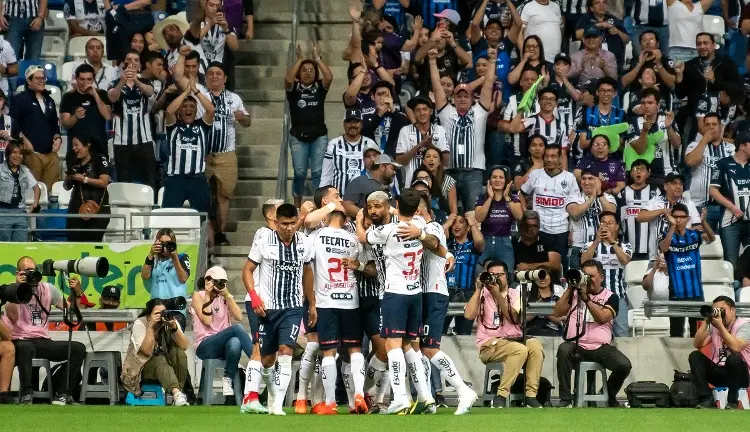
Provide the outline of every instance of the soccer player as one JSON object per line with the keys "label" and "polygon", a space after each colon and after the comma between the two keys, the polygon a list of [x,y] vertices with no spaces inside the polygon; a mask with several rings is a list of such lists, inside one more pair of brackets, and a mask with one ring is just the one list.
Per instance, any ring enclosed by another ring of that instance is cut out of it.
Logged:
{"label": "soccer player", "polygon": [[[437,239],[433,236],[428,240],[428,236],[424,229],[425,224],[414,216],[418,209],[420,198],[419,192],[413,189],[405,189],[399,198],[399,222],[370,228],[365,233],[362,211],[357,216],[357,236],[360,241],[373,245],[383,245],[386,258],[388,262],[385,275],[385,292],[381,301],[382,328],[380,336],[386,338],[386,349],[391,373],[390,380],[394,395],[387,412],[391,414],[403,414],[427,411],[434,402],[425,381],[425,375],[420,357],[412,348],[410,342],[418,336],[422,310],[420,276],[423,241],[429,241],[432,250],[437,247]],[[417,382],[418,404],[411,405],[407,399],[405,377],[405,368],[407,364]],[[413,231],[410,227],[419,230],[418,238],[413,238]]]}
{"label": "soccer player", "polygon": [[338,347],[345,347],[350,357],[352,378],[354,383],[354,403],[356,413],[363,414],[369,412],[364,397],[364,373],[365,361],[361,351],[363,333],[358,316],[358,305],[359,301],[354,267],[361,272],[365,269],[365,265],[358,262],[361,248],[356,237],[343,229],[346,219],[343,209],[337,209],[328,216],[328,226],[321,228],[312,234],[314,254],[315,284],[315,292],[317,311],[319,315],[319,342],[322,353],[321,369],[325,391],[325,406],[316,412],[320,415],[336,414],[337,408],[335,399],[337,374],[335,357]]}
{"label": "soccer player", "polygon": [[[245,298],[245,305],[246,309],[253,342],[253,352],[247,366],[245,392],[241,409],[241,413],[267,413],[268,411],[258,400],[261,378],[261,360],[259,340],[259,319],[252,306],[251,289],[252,285],[244,269],[242,276],[245,287],[248,292]],[[271,199],[265,202],[262,207],[262,211],[266,225],[257,230],[254,236],[252,244],[254,244],[266,235],[268,235],[276,229],[276,210],[284,201]],[[256,266],[255,272],[249,272],[254,281],[259,278],[259,271]]]}
{"label": "soccer player", "polygon": [[[276,231],[264,233],[252,246],[243,273],[254,311],[259,317],[260,328],[259,335],[261,350],[262,376],[269,390],[269,413],[273,415],[285,415],[282,405],[292,374],[291,365],[293,352],[302,318],[302,299],[304,286],[304,295],[310,303],[308,325],[315,325],[317,321],[316,305],[313,290],[313,273],[310,265],[313,255],[312,245],[307,236],[296,231],[299,216],[296,208],[291,204],[281,204],[276,211]],[[256,268],[260,268],[258,281],[259,295],[256,291],[256,284],[253,273]],[[275,365],[278,356],[278,374],[275,376]]]}
{"label": "soccer player", "polygon": [[[455,258],[448,252],[445,257],[428,250],[423,254],[422,269],[422,292],[423,302],[422,306],[423,330],[420,340],[421,351],[424,356],[424,367],[428,377],[427,383],[431,382],[429,378],[431,368],[429,361],[436,366],[440,372],[441,377],[449,382],[458,391],[459,401],[455,415],[462,415],[468,412],[478,397],[476,393],[467,386],[462,379],[452,359],[440,350],[440,345],[444,321],[447,314],[449,300],[446,275],[446,269],[455,265]],[[443,228],[440,224],[432,220],[430,211],[431,205],[431,199],[428,193],[422,191],[420,199],[419,213],[426,222],[425,232],[436,237],[441,247],[447,252],[447,242]]]}

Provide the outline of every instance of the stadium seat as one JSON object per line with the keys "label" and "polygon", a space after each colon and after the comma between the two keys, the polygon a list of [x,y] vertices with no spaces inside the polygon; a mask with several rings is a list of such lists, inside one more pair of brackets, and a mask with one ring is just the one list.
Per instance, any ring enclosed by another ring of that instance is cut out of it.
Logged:
{"label": "stadium seat", "polygon": [[60,64],[64,61],[65,53],[65,42],[62,38],[55,36],[44,36],[43,41],[41,55],[41,59],[52,61]]}
{"label": "stadium seat", "polygon": [[64,63],[61,69],[59,80],[66,82],[70,82],[73,78],[74,72],[78,62],[74,61],[70,61]]}
{"label": "stadium seat", "polygon": [[161,208],[157,209],[153,209],[151,213],[184,213],[184,216],[148,216],[144,224],[144,228],[157,230],[166,227],[171,228],[179,237],[194,240],[198,239],[201,225],[201,221],[196,210],[185,208]]}
{"label": "stadium seat", "polygon": [[723,40],[723,36],[725,33],[725,24],[723,18],[718,16],[712,15],[703,15],[703,31],[711,34],[715,35],[715,40],[718,42]]}
{"label": "stadium seat", "polygon": [[[493,362],[486,364],[482,392],[482,399],[485,404],[491,403],[495,395],[492,391],[492,372],[497,372],[497,378],[498,382],[504,371],[504,362]],[[521,401],[525,398],[523,394],[515,394],[511,392],[506,399],[506,406],[497,408],[508,408],[512,406],[512,402],[517,401]]]}
{"label": "stadium seat", "polygon": [[157,199],[156,206],[158,206],[160,208],[162,205],[164,193],[164,187],[161,187],[158,192],[157,195]]}
{"label": "stadium seat", "polygon": [[[225,361],[220,359],[206,359],[201,361],[201,375],[199,387],[199,394],[201,397],[202,405],[207,406],[213,405],[217,395],[214,391],[214,379],[217,369],[225,369]],[[242,404],[242,396],[239,370],[233,378],[233,386],[235,393],[235,402],[238,406]],[[225,399],[223,395],[219,394],[222,405]],[[196,356],[196,362],[200,360]]]}
{"label": "stadium seat", "polygon": [[50,96],[53,100],[55,102],[57,111],[59,112],[62,96],[62,91],[58,86],[54,85],[49,85],[49,84],[44,87],[50,92]]}
{"label": "stadium seat", "polygon": [[704,285],[705,284],[725,285],[731,288],[734,280],[734,272],[732,264],[726,261],[716,260],[701,260],[701,279]]}
{"label": "stadium seat", "polygon": [[36,371],[35,376],[40,376],[41,369],[45,369],[46,381],[47,385],[46,390],[37,390],[35,389],[40,388],[43,386],[34,385],[32,396],[35,399],[48,399],[51,403],[54,399],[52,369],[51,362],[46,359],[40,359],[34,358],[32,361],[32,369]]}
{"label": "stadium seat", "polygon": [[717,235],[714,242],[709,244],[705,243],[700,247],[700,254],[702,260],[723,260],[723,249],[721,240],[720,236]]}
{"label": "stadium seat", "polygon": [[108,376],[119,376],[122,369],[121,355],[120,351],[98,351],[96,352],[88,352],[85,359],[82,377],[83,377],[79,401],[85,405],[87,398],[109,399],[111,405],[116,405],[119,401],[119,379],[108,379],[106,383],[90,383],[93,371],[95,376],[97,371],[106,370]]}
{"label": "stadium seat", "polygon": [[102,41],[105,46],[105,53],[106,51],[106,40],[104,36],[78,36],[70,39],[67,51],[67,55],[73,57],[74,60],[82,60],[86,58],[86,54],[85,47],[87,42],[93,37],[97,38]]}
{"label": "stadium seat", "polygon": [[[39,204],[42,209],[46,209],[48,205],[48,191],[46,186],[43,182],[38,182],[40,189],[40,195]],[[26,195],[27,197],[25,203],[28,206],[32,206],[34,198],[33,190],[29,190]]]}
{"label": "stadium seat", "polygon": [[730,298],[734,299],[735,296],[734,291],[731,286],[722,285],[716,284],[703,284],[704,297],[704,301],[709,302],[713,302],[714,299],[719,296],[726,296]]}
{"label": "stadium seat", "polygon": [[44,31],[46,35],[58,36],[64,41],[68,41],[70,33],[68,24],[64,17],[64,13],[61,11],[50,11],[45,20],[45,26]]}
{"label": "stadium seat", "polygon": [[735,296],[737,302],[746,303],[750,303],[750,287],[743,287],[736,291]]}
{"label": "stadium seat", "polygon": [[631,329],[631,336],[638,336],[639,330],[641,336],[660,336],[667,335],[670,328],[670,322],[668,317],[646,317],[644,309],[641,308],[637,309],[632,309],[628,311],[628,324]]}
{"label": "stadium seat", "polygon": [[585,407],[592,403],[606,407],[608,402],[608,393],[606,385],[602,385],[601,394],[596,390],[599,388],[596,384],[596,373],[599,372],[601,376],[601,383],[607,383],[607,371],[601,364],[594,362],[589,362],[581,361],[578,366],[578,371],[576,385],[576,407]]}
{"label": "stadium seat", "polygon": [[124,216],[126,219],[118,218],[111,218],[107,227],[104,238],[105,241],[114,242],[123,242],[138,241],[143,239],[143,230],[142,217],[134,216],[141,212],[137,209],[117,207],[111,207],[110,211],[112,215]]}
{"label": "stadium seat", "polygon": [[63,186],[64,182],[59,180],[58,182],[54,183],[51,190],[49,195],[53,196],[57,196],[58,200],[58,205],[60,209],[67,209],[70,201],[72,189],[70,190],[65,190]]}
{"label": "stadium seat", "polygon": [[109,185],[107,189],[109,196],[111,207],[119,207],[134,208],[143,211],[150,211],[153,206],[153,190],[150,186],[141,184],[116,182]]}
{"label": "stadium seat", "polygon": [[581,41],[575,40],[577,41],[572,41],[569,48],[569,54],[571,55],[575,53],[576,52],[580,51],[581,45]]}
{"label": "stadium seat", "polygon": [[625,266],[624,273],[624,281],[629,285],[641,285],[643,278],[648,271],[648,260],[634,260],[629,263]]}

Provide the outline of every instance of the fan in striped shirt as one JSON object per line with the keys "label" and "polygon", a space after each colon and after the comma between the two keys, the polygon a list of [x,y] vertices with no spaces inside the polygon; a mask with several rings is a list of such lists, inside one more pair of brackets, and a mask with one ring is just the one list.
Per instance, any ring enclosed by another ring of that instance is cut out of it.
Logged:
{"label": "fan in striped shirt", "polygon": [[185,36],[189,41],[195,44],[199,44],[203,50],[202,60],[206,71],[208,66],[211,62],[215,62],[225,63],[225,52],[227,48],[234,53],[239,47],[239,41],[237,35],[231,30],[226,18],[223,8],[221,0],[207,0],[198,4],[204,7],[199,6],[195,17],[191,23],[188,31]]}
{"label": "fan in striped shirt", "polygon": [[[538,79],[539,75],[534,69],[527,69],[521,74],[520,83],[521,91],[510,96],[503,112],[503,116],[498,125],[499,130],[507,134],[506,139],[512,147],[512,151],[511,160],[516,162],[527,156],[527,145],[525,137],[522,137],[520,133],[512,132],[509,126],[512,120],[517,117],[517,111],[518,105],[522,99],[524,93],[530,89],[534,82]],[[539,101],[535,98],[531,112],[531,114],[537,114],[540,110]]]}
{"label": "fan in striped shirt", "polygon": [[548,86],[539,92],[538,97],[540,105],[540,113],[524,119],[524,114],[520,113],[515,116],[508,126],[509,132],[519,134],[524,132],[528,138],[535,135],[540,135],[544,137],[549,145],[556,145],[561,147],[562,151],[562,163],[563,169],[567,169],[568,130],[564,124],[555,113],[557,106],[557,92]]}
{"label": "fan in striped shirt", "polygon": [[39,59],[41,55],[43,40],[44,21],[47,14],[47,1],[44,1],[44,7],[41,0],[5,0],[2,14],[6,21],[3,29],[9,32],[5,35],[15,52],[19,57],[23,51],[25,60],[35,59]]}
{"label": "fan in striped shirt", "polygon": [[685,151],[685,164],[691,168],[692,172],[690,188],[690,197],[697,207],[702,207],[706,205],[709,199],[709,192],[712,176],[720,159],[734,155],[735,151],[735,145],[724,141],[722,137],[723,126],[717,113],[711,112],[703,116],[703,135],[698,137],[688,145]]}
{"label": "fan in striped shirt", "polygon": [[632,246],[618,237],[619,228],[616,213],[608,211],[600,212],[598,219],[600,224],[594,240],[587,243],[581,255],[581,263],[595,258],[602,264],[604,271],[604,287],[617,294],[620,301],[618,316],[615,318],[614,333],[616,337],[628,336],[628,304],[624,282],[624,267],[631,261],[632,253]]}
{"label": "fan in striped shirt", "polygon": [[618,207],[620,211],[620,222],[623,226],[627,242],[633,246],[633,259],[640,260],[649,260],[649,246],[652,242],[651,236],[656,234],[650,230],[648,222],[640,222],[636,220],[640,212],[647,209],[648,204],[653,198],[661,196],[659,188],[647,183],[650,170],[650,165],[644,159],[638,159],[632,163],[630,174],[632,184],[624,188],[618,196]]}
{"label": "fan in striped shirt", "polygon": [[[164,189],[163,208],[178,208],[183,206],[184,201],[188,200],[192,208],[200,212],[209,212],[210,192],[205,174],[205,157],[208,146],[208,137],[213,123],[215,110],[210,100],[197,89],[196,82],[192,81],[190,86],[175,99],[166,109],[165,117],[170,154],[167,167],[167,176],[164,182]],[[198,101],[205,111],[202,118],[196,119]]]}
{"label": "fan in striped shirt", "polygon": [[362,115],[360,110],[356,108],[347,108],[346,117],[343,124],[345,134],[333,139],[328,144],[324,156],[320,183],[320,187],[332,185],[344,196],[348,184],[353,180],[361,175],[365,167],[364,154],[370,150],[380,152],[380,148],[372,139],[362,136]]}
{"label": "fan in striped shirt", "polygon": [[402,173],[404,177],[404,184],[408,186],[412,183],[414,171],[420,167],[424,158],[424,153],[429,146],[433,146],[442,152],[442,161],[444,166],[450,162],[450,155],[447,145],[447,137],[445,129],[439,125],[431,123],[433,111],[433,104],[428,98],[416,97],[408,102],[408,106],[414,113],[416,123],[402,128],[399,133],[396,149],[395,160],[404,166]]}

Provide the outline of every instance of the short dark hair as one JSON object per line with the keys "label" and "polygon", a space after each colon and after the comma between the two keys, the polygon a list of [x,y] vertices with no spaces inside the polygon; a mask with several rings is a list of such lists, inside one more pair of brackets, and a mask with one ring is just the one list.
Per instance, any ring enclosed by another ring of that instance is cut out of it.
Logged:
{"label": "short dark hair", "polygon": [[538,98],[541,98],[541,95],[546,94],[550,94],[554,95],[556,100],[559,99],[558,94],[553,88],[548,86],[541,89],[538,94]]}
{"label": "short dark hair", "polygon": [[493,267],[498,267],[498,266],[502,267],[507,274],[508,270],[508,266],[504,261],[496,259],[490,259],[484,262],[484,267],[487,271],[488,270]]}
{"label": "short dark hair", "polygon": [[82,74],[86,73],[90,73],[95,76],[95,71],[93,67],[89,64],[83,63],[76,68],[75,73],[75,77],[77,78]]}
{"label": "short dark hair", "polygon": [[651,169],[651,165],[647,160],[643,159],[637,159],[631,163],[631,170],[636,166],[642,166],[646,167],[646,169],[650,171]]}
{"label": "short dark hair", "polygon": [[382,88],[386,88],[388,89],[391,96],[392,97],[394,97],[394,91],[393,84],[392,86],[389,82],[382,80],[378,80],[372,87],[370,91],[370,93],[374,95],[376,93],[378,89]]}
{"label": "short dark hair", "polygon": [[618,84],[616,80],[610,77],[604,77],[600,78],[596,85],[596,89],[598,90],[601,86],[601,85],[605,84],[609,85],[613,87],[613,89],[617,90],[618,86]]}
{"label": "short dark hair", "polygon": [[205,70],[208,71],[208,69],[212,68],[216,68],[220,69],[226,76],[226,71],[225,71],[223,63],[217,61],[213,61],[209,63]]}
{"label": "short dark hair", "polygon": [[350,63],[347,70],[347,76],[348,80],[351,80],[353,76],[354,70],[358,67],[363,67],[366,69],[366,73],[370,73],[365,64],[359,63]]}
{"label": "short dark hair", "polygon": [[640,93],[640,98],[643,99],[649,96],[653,96],[656,100],[657,102],[661,101],[661,94],[656,88],[650,87],[648,88],[642,89]]}
{"label": "short dark hair", "polygon": [[713,44],[714,42],[715,44],[715,37],[712,33],[704,32],[698,32],[696,36],[696,42],[701,36],[705,36],[710,38]]}
{"label": "short dark hair", "polygon": [[596,134],[591,138],[590,142],[593,142],[594,139],[599,137],[603,137],[606,141],[608,147],[612,145],[608,136],[603,134]]}
{"label": "short dark hair", "polygon": [[336,188],[332,185],[326,185],[328,186],[323,186],[317,189],[313,195],[313,199],[314,203],[317,208],[322,208],[322,199],[327,196],[330,190]]}
{"label": "short dark hair", "polygon": [[612,216],[617,222],[617,216],[615,212],[609,211],[604,211],[600,213],[598,217],[599,221],[601,222],[604,217],[607,216]]}
{"label": "short dark hair", "polygon": [[527,143],[531,143],[533,140],[538,138],[541,139],[545,147],[545,149],[548,145],[548,141],[546,137],[538,133],[535,133],[527,138]]}
{"label": "short dark hair", "polygon": [[591,259],[584,262],[580,265],[581,271],[585,268],[595,267],[600,275],[604,275],[604,271],[602,263],[596,260]]}
{"label": "short dark hair", "polygon": [[641,41],[644,35],[649,33],[653,35],[657,43],[660,42],[660,38],[658,33],[656,31],[648,29],[642,31],[639,36],[639,41]]}
{"label": "short dark hair", "polygon": [[429,209],[431,208],[431,197],[429,192],[425,191],[420,191],[420,204],[424,203],[426,208]]}
{"label": "short dark hair", "polygon": [[673,214],[679,211],[683,212],[687,215],[689,215],[689,211],[688,207],[684,204],[680,202],[676,203],[675,203],[671,210],[671,214]]}
{"label": "short dark hair", "polygon": [[185,57],[185,61],[190,60],[197,60],[200,64],[200,54],[199,52],[195,50],[191,50]]}
{"label": "short dark hair", "polygon": [[160,59],[164,62],[164,57],[160,52],[154,51],[147,51],[143,53],[142,58],[142,62],[145,64],[151,63],[155,61]]}
{"label": "short dark hair", "polygon": [[553,149],[551,150],[556,150],[561,157],[562,153],[562,149],[561,146],[556,144],[550,143],[548,143],[545,147],[545,152],[548,150]]}
{"label": "short dark hair", "polygon": [[723,302],[727,304],[732,308],[736,308],[736,306],[735,301],[731,298],[727,296],[723,295],[720,295],[715,298],[712,303]]}
{"label": "short dark hair", "polygon": [[294,218],[298,216],[298,211],[296,207],[292,204],[288,203],[284,203],[279,206],[276,211],[277,218],[283,217],[288,218]]}
{"label": "short dark hair", "polygon": [[404,216],[409,217],[413,216],[418,208],[422,193],[412,188],[407,188],[403,190],[398,198],[398,205],[399,213]]}
{"label": "short dark hair", "polygon": [[711,117],[716,118],[720,125],[721,123],[721,119],[720,115],[716,112],[709,112],[704,115],[704,122],[705,120],[705,119]]}

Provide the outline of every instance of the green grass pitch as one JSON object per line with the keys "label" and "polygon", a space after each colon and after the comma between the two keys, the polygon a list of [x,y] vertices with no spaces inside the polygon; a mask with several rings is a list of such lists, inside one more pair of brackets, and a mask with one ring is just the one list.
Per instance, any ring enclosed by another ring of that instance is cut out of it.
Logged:
{"label": "green grass pitch", "polygon": [[521,408],[503,409],[475,408],[467,415],[458,417],[453,415],[453,409],[440,409],[436,415],[402,416],[368,415],[351,415],[342,413],[336,416],[297,415],[290,408],[285,417],[240,414],[238,407],[179,407],[73,406],[59,407],[47,405],[28,406],[0,406],[0,432],[81,430],[91,432],[154,430],[195,432],[200,431],[250,431],[271,432],[344,431],[348,432],[371,431],[395,432],[400,431],[426,432],[519,431],[594,431],[598,432],[639,431],[659,432],[664,431],[706,431],[710,430],[745,431],[750,423],[750,411],[691,409],[556,409],[552,408],[538,409]]}

